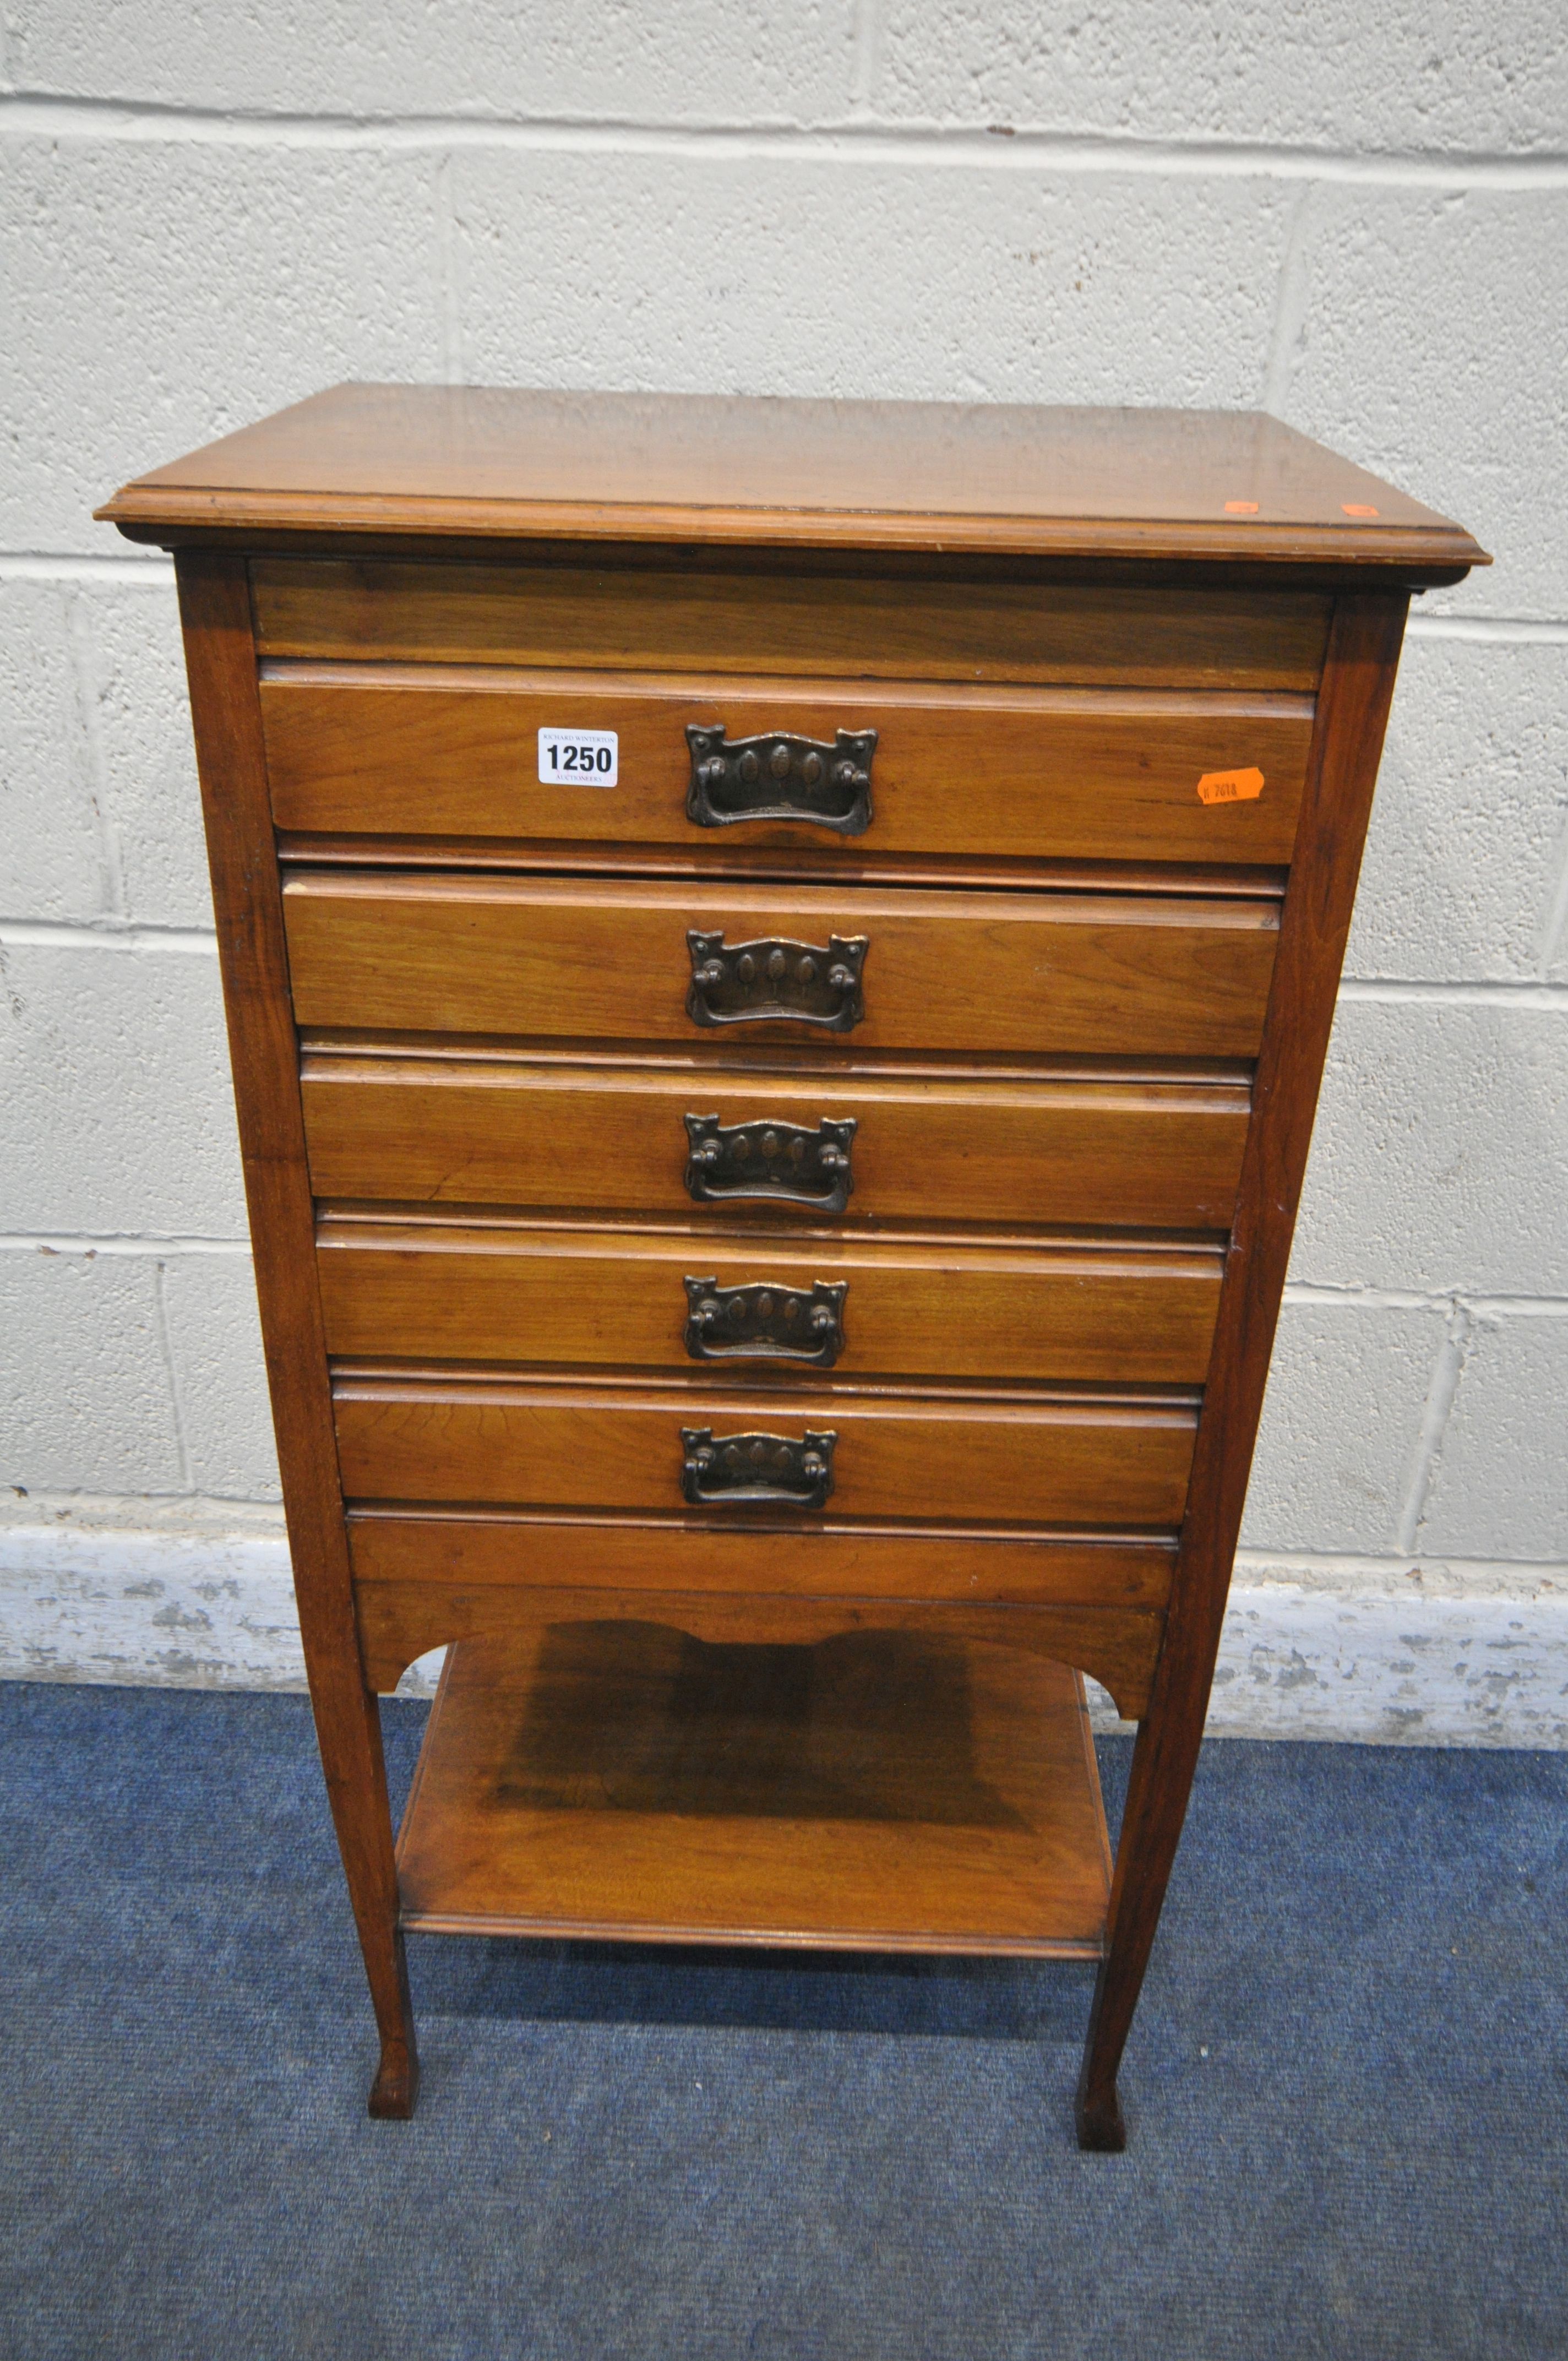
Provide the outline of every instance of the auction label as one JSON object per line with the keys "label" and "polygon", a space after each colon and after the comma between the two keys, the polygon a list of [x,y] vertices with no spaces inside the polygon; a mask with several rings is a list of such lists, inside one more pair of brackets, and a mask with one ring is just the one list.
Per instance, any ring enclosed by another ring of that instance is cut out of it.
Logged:
{"label": "auction label", "polygon": [[611,787],[618,784],[618,733],[614,731],[541,728],[538,732],[538,777],[542,783]]}
{"label": "auction label", "polygon": [[1203,774],[1198,782],[1197,792],[1200,800],[1207,806],[1255,799],[1261,796],[1266,783],[1264,774],[1255,767]]}

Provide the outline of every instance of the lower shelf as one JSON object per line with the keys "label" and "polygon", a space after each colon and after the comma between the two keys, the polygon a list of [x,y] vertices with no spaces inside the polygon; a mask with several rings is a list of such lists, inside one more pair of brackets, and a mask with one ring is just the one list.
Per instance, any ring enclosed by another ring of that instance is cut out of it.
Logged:
{"label": "lower shelf", "polygon": [[1009,1649],[902,1631],[856,1631],[807,1645],[708,1644],[662,1623],[583,1620],[532,1624],[453,1647],[429,1724],[397,1847],[404,1926],[430,1931],[909,1949],[1098,1959],[1102,1949],[1112,1865],[1080,1678],[1066,1667]]}

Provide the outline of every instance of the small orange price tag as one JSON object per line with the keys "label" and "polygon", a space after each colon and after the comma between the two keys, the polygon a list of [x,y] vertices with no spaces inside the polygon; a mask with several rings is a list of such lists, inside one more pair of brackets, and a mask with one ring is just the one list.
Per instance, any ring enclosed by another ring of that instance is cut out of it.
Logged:
{"label": "small orange price tag", "polygon": [[1242,500],[1234,500],[1224,502],[1224,510],[1227,514],[1256,515],[1259,511],[1259,503]]}
{"label": "small orange price tag", "polygon": [[1376,519],[1380,513],[1377,507],[1363,503],[1341,503],[1343,512],[1353,518]]}
{"label": "small orange price tag", "polygon": [[1243,769],[1202,774],[1198,783],[1197,791],[1200,800],[1207,806],[1254,799],[1260,796],[1265,785],[1265,775],[1255,766]]}

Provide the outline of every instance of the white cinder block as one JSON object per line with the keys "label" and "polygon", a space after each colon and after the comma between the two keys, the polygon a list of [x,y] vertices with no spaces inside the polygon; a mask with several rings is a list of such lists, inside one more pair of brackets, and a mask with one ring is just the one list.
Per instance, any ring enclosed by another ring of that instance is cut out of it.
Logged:
{"label": "white cinder block", "polygon": [[1541,977],[1568,822],[1568,646],[1410,638],[1405,646],[1345,969],[1350,976],[1391,978],[1536,980]]}
{"label": "white cinder block", "polygon": [[8,943],[0,950],[0,1104],[4,1104],[7,1148],[0,1165],[0,1230],[33,1235],[106,1236],[139,1233],[243,1239],[247,1235],[215,953]]}
{"label": "white cinder block", "polygon": [[154,0],[128,0],[107,11],[87,0],[22,0],[10,15],[10,73],[27,89],[228,109],[242,93],[250,108],[312,113],[604,117],[657,121],[795,119],[842,111],[850,81],[853,11],[850,0],[806,0],[781,11],[753,0],[685,0],[660,7],[629,7],[615,0],[532,0],[527,7],[430,7],[419,0],[389,0],[368,11],[351,0],[291,0],[267,10],[232,5],[175,14]]}
{"label": "white cinder block", "polygon": [[1351,1553],[1370,1556],[1394,1548],[1430,1386],[1447,1328],[1443,1311],[1288,1303],[1282,1311],[1243,1530],[1243,1546],[1302,1553]]}
{"label": "white cinder block", "polygon": [[1322,1090],[1291,1268],[1293,1279],[1319,1284],[1501,1295],[1568,1293],[1568,1025],[1557,1012],[1483,1004],[1391,1003],[1351,1000],[1340,1004]]}
{"label": "white cinder block", "polygon": [[280,1495],[252,1266],[248,1256],[187,1254],[170,1258],[164,1267],[164,1302],[171,1365],[192,1483],[196,1493],[214,1499],[275,1501]]}
{"label": "white cinder block", "polygon": [[1430,608],[1559,619],[1568,611],[1568,542],[1552,525],[1568,509],[1568,189],[1466,192],[1353,186],[1319,189],[1309,201],[1299,283],[1288,286],[1288,308],[1299,320],[1283,414],[1293,423],[1464,522],[1493,555],[1495,566],[1452,590],[1428,593]]}
{"label": "white cinder block", "polygon": [[1417,1541],[1423,1552],[1538,1561],[1568,1560],[1568,1312],[1480,1320],[1472,1334],[1428,1495]]}
{"label": "white cinder block", "polygon": [[600,155],[456,153],[452,167],[466,376],[481,380],[850,396],[1245,405],[1257,398],[1291,197],[1274,182],[1020,174],[777,157],[621,155],[610,173]]}
{"label": "white cinder block", "polygon": [[103,843],[71,635],[71,591],[62,586],[24,580],[0,583],[0,917],[67,920],[93,917],[109,906]]}
{"label": "white cinder block", "polygon": [[876,111],[936,120],[1255,144],[1299,142],[1310,148],[1526,151],[1557,147],[1568,104],[1568,46],[1552,0],[1511,0],[1502,8],[1475,9],[1457,0],[1387,0],[1375,9],[1341,0],[1304,10],[1281,0],[1213,0],[1199,17],[1176,17],[1157,0],[1092,11],[1058,0],[1009,12],[971,0],[937,6],[929,0],[887,0],[880,40],[881,71],[873,95]]}
{"label": "white cinder block", "polygon": [[0,1355],[0,1483],[28,1491],[166,1493],[184,1490],[173,1405],[159,1331],[157,1266],[150,1258],[0,1251],[0,1327],[6,1347]]}
{"label": "white cinder block", "polygon": [[80,596],[90,625],[107,814],[113,832],[127,915],[137,923],[209,929],[214,924],[175,592],[171,577],[167,586],[84,587]]}
{"label": "white cinder block", "polygon": [[0,216],[8,229],[6,316],[27,326],[7,341],[12,423],[0,446],[0,537],[16,548],[73,551],[123,547],[110,528],[92,524],[89,511],[128,478],[341,379],[432,379],[443,376],[433,155],[154,142],[99,143],[13,139],[0,153]]}

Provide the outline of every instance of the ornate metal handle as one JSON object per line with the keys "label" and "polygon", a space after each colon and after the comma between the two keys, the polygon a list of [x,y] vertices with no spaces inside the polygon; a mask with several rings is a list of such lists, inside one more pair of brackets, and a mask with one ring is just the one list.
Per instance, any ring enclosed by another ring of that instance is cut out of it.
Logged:
{"label": "ornate metal handle", "polygon": [[681,1429],[684,1455],[682,1487],[685,1499],[692,1504],[734,1504],[779,1502],[807,1509],[822,1509],[833,1489],[833,1459],[837,1431],[806,1431],[801,1440],[763,1433],[744,1433],[715,1439],[712,1428]]}
{"label": "ornate metal handle", "polygon": [[684,1117],[690,1146],[684,1183],[696,1202],[766,1199],[805,1205],[824,1213],[842,1213],[852,1191],[851,1146],[858,1126],[857,1118],[822,1118],[815,1133],[785,1122],[764,1118],[725,1128],[718,1115],[687,1115]]}
{"label": "ornate metal handle", "polygon": [[851,733],[839,729],[833,745],[786,732],[773,732],[729,743],[725,726],[687,725],[686,733],[692,763],[686,807],[688,818],[698,827],[720,827],[745,821],[806,821],[850,837],[863,833],[872,821],[871,767],[879,734],[872,729]]}
{"label": "ornate metal handle", "polygon": [[815,1282],[808,1291],[762,1280],[720,1289],[714,1279],[685,1277],[687,1309],[683,1339],[689,1356],[696,1360],[740,1359],[779,1359],[830,1368],[844,1347],[843,1312],[849,1282]]}
{"label": "ornate metal handle", "polygon": [[849,1032],[864,1016],[861,975],[870,939],[831,936],[826,949],[782,939],[764,939],[726,948],[723,931],[711,933],[692,929],[686,934],[693,972],[686,1010],[698,1027],[713,1027],[769,1019],[797,1020],[836,1032]]}

